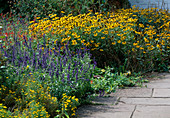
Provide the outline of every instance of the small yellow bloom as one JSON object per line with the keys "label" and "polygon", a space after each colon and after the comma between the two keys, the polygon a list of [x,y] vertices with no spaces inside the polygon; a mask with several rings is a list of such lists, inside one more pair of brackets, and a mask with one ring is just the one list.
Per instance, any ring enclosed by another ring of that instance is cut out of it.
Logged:
{"label": "small yellow bloom", "polygon": [[28,70],[29,66],[28,64],[26,68],[27,68]]}
{"label": "small yellow bloom", "polygon": [[8,107],[4,106],[2,107],[5,109]]}
{"label": "small yellow bloom", "polygon": [[101,37],[101,39],[105,39],[105,37]]}
{"label": "small yellow bloom", "polygon": [[121,43],[124,45],[127,43],[125,41]]}
{"label": "small yellow bloom", "polygon": [[61,13],[66,13],[63,11],[61,11]]}
{"label": "small yellow bloom", "polygon": [[121,40],[118,40],[118,43],[121,43]]}
{"label": "small yellow bloom", "polygon": [[101,69],[102,72],[105,72],[105,69]]}
{"label": "small yellow bloom", "polygon": [[95,33],[94,36],[97,36],[99,34]]}
{"label": "small yellow bloom", "polygon": [[115,45],[117,43],[113,42],[112,41],[112,45]]}
{"label": "small yellow bloom", "polygon": [[103,51],[103,49],[100,49],[100,51]]}

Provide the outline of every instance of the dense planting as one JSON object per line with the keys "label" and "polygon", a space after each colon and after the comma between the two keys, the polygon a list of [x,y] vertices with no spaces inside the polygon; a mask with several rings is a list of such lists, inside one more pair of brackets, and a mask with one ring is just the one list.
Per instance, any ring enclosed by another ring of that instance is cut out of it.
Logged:
{"label": "dense planting", "polygon": [[96,93],[101,96],[107,93],[114,92],[119,87],[134,86],[143,82],[142,76],[134,76],[135,72],[158,71],[167,71],[169,63],[169,36],[169,14],[162,10],[150,9],[143,9],[141,10],[134,8],[132,9],[123,9],[113,12],[107,12],[103,14],[97,12],[94,14],[90,11],[84,14],[80,14],[75,16],[71,14],[67,15],[62,10],[60,15],[56,14],[51,14],[46,18],[36,17],[34,21],[30,21],[26,18],[19,18],[15,19],[9,16],[9,17],[1,15],[2,32],[0,36],[0,99],[0,117],[19,117],[23,118],[28,117],[52,118],[63,117],[74,117],[77,106],[86,102],[90,95]]}
{"label": "dense planting", "polygon": [[49,39],[48,43],[56,42],[57,41],[63,45],[67,43],[67,41],[71,41],[70,46],[72,49],[76,49],[78,47],[86,46],[90,48],[92,55],[96,58],[99,67],[109,66],[121,68],[124,66],[124,69],[127,70],[138,71],[147,70],[151,71],[152,70],[167,70],[168,61],[169,45],[169,16],[163,11],[159,11],[159,12],[152,8],[153,9],[145,9],[141,10],[135,9],[122,9],[117,12],[113,13],[114,12],[103,14],[96,13],[93,16],[90,11],[88,14],[81,14],[77,16],[72,16],[72,14],[60,18],[55,14],[50,14],[49,18],[41,19],[37,18],[37,21],[30,21],[31,25],[29,27],[29,34],[37,40],[41,39],[43,34],[45,33]]}

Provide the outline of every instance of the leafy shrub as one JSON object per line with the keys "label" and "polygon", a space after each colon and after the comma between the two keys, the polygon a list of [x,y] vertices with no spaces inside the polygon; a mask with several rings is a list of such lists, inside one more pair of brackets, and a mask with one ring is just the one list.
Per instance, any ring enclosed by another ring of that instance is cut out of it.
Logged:
{"label": "leafy shrub", "polygon": [[5,117],[3,118],[7,117],[5,118],[9,117],[7,118],[13,118],[11,116],[11,112],[6,109],[8,108],[1,103],[0,106],[0,117]]}
{"label": "leafy shrub", "polygon": [[[70,41],[69,47],[73,50],[79,47],[86,46],[90,48],[92,56],[95,57],[99,67],[110,66],[115,68],[115,71],[131,70],[132,72],[157,70],[160,71],[159,68],[164,68],[163,71],[167,71],[168,58],[169,46],[168,47],[169,41],[168,31],[169,23],[168,16],[163,10],[158,12],[153,9],[145,9],[141,10],[135,8],[131,9],[122,9],[117,11],[117,13],[110,13],[102,14],[96,13],[93,16],[90,12],[86,14],[82,14],[75,16],[70,15],[59,18],[55,15],[50,14],[50,19],[45,18],[45,19],[33,21],[30,22],[29,31],[34,38],[38,40],[42,38],[42,34],[46,33],[48,38],[49,38],[48,42],[57,41],[63,45]],[[154,17],[149,17],[152,15]]]}
{"label": "leafy shrub", "polygon": [[[4,16],[3,23],[3,32],[1,38],[0,50],[3,52],[3,56],[8,57],[7,64],[9,68],[7,72],[8,76],[8,86],[1,86],[1,96],[0,101],[6,105],[11,111],[15,116],[20,116],[25,114],[30,115],[24,110],[25,108],[29,111],[28,103],[33,100],[43,106],[51,117],[54,117],[58,114],[66,114],[67,111],[69,115],[74,115],[74,111],[76,108],[76,102],[74,99],[70,100],[75,103],[68,107],[68,110],[62,111],[60,104],[63,102],[58,102],[62,98],[62,94],[65,93],[69,96],[76,96],[80,101],[86,97],[91,90],[89,78],[93,75],[91,75],[93,68],[96,66],[91,65],[90,55],[87,48],[82,49],[78,49],[73,52],[68,47],[68,45],[62,46],[57,43],[52,43],[46,44],[49,42],[46,39],[45,34],[42,41],[37,42],[28,35],[26,28],[27,26],[25,20],[19,18],[11,23]],[[60,110],[60,112],[56,112],[56,110]]]}
{"label": "leafy shrub", "polygon": [[9,0],[0,0],[0,4],[1,2],[0,7],[0,13],[4,13],[9,12],[9,2],[8,4]]}
{"label": "leafy shrub", "polygon": [[5,84],[7,84],[5,80],[6,80],[7,75],[6,70],[7,70],[6,63],[6,59],[2,54],[0,50],[0,85]]}
{"label": "leafy shrub", "polygon": [[[16,13],[21,15],[22,17],[29,16],[32,20],[37,16],[41,17],[45,17],[52,13],[56,13],[58,15],[56,16],[61,16],[64,14],[69,15],[67,14],[71,14],[76,15],[85,13],[89,10],[93,10],[93,12],[105,12],[111,10],[113,11],[116,8],[121,8],[122,4],[125,4],[125,0],[118,1],[116,2],[101,0],[64,0],[66,1],[60,0],[31,0],[27,1],[21,0],[13,0],[14,4],[13,3],[13,8]],[[128,6],[124,6],[122,7],[126,8],[131,6],[126,5]]]}
{"label": "leafy shrub", "polygon": [[75,116],[75,111],[77,107],[78,103],[78,98],[75,98],[75,96],[71,97],[73,96],[67,96],[65,92],[62,96],[63,96],[61,100],[61,110],[58,110],[59,113],[61,113],[57,116],[55,117],[62,117],[66,116],[67,117],[71,116]]}
{"label": "leafy shrub", "polygon": [[101,69],[96,67],[93,75],[94,75],[92,79],[91,77],[91,86],[95,92],[100,94],[100,96],[104,95],[105,93],[109,94],[107,93],[116,92],[114,91],[118,88],[130,87],[142,85],[143,82],[147,82],[146,80],[141,77],[143,76],[135,76],[131,76],[131,72],[129,71],[125,73],[119,72],[121,73],[112,73],[113,68],[108,67],[105,69]]}

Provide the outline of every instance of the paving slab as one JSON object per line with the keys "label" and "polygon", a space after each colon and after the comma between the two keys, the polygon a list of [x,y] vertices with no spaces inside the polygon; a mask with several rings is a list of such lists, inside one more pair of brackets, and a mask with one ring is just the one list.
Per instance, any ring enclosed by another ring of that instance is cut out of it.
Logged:
{"label": "paving slab", "polygon": [[170,89],[170,82],[150,82],[152,83],[147,83],[143,85],[147,85],[147,88],[159,88],[166,89]]}
{"label": "paving slab", "polygon": [[170,106],[144,106],[139,105],[137,106],[132,118],[170,118]]}
{"label": "paving slab", "polygon": [[95,99],[91,101],[93,102],[91,103],[98,104],[104,104],[107,105],[105,104],[110,105],[115,105],[116,101],[117,103],[118,97],[114,96],[110,96],[112,97],[95,97]]}
{"label": "paving slab", "polygon": [[170,89],[154,89],[153,92],[153,96],[151,97],[169,97],[170,99]]}
{"label": "paving slab", "polygon": [[125,97],[151,97],[152,93],[152,89],[151,88],[147,89],[149,88],[133,88],[129,89],[119,89],[115,92],[117,93],[115,93],[110,94],[114,96]]}
{"label": "paving slab", "polygon": [[135,108],[135,105],[134,105],[119,104],[115,106],[113,105],[89,105],[83,106],[79,108],[78,107],[77,117],[80,118],[130,118],[131,115]]}
{"label": "paving slab", "polygon": [[161,105],[170,106],[170,98],[120,98],[120,100],[119,101],[126,104],[143,105]]}

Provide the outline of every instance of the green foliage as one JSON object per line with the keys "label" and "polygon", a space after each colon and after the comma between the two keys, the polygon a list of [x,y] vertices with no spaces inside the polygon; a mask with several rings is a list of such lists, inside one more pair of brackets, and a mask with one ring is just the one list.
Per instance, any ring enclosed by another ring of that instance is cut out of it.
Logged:
{"label": "green foliage", "polygon": [[[106,14],[97,13],[93,15],[90,11],[86,14],[81,14],[76,16],[70,15],[66,16],[65,14],[71,13],[75,15],[81,13],[85,12],[91,8],[85,7],[83,12],[80,4],[75,8],[76,11],[66,10],[66,2],[70,8],[81,2],[76,0],[73,2],[67,1],[63,1],[57,14],[51,14],[53,12],[49,6],[49,11],[44,10],[42,15],[40,11],[34,12],[37,16],[41,14],[43,18],[47,14],[50,14],[50,19],[41,19],[37,17],[35,21],[31,21],[28,25],[26,20],[18,18],[12,21],[4,17],[3,21],[3,30],[0,44],[4,55],[5,50],[8,56],[8,61],[2,54],[0,57],[0,103],[2,103],[6,106],[0,105],[0,109],[7,107],[10,110],[1,110],[2,114],[6,117],[14,116],[19,117],[24,117],[28,116],[32,117],[36,117],[36,114],[40,114],[45,117],[51,116],[52,117],[68,117],[74,114],[77,105],[82,104],[93,92],[100,93],[104,91],[107,93],[114,92],[118,87],[122,88],[140,85],[145,82],[139,74],[131,76],[131,72],[146,71],[158,70],[159,71],[168,71],[169,55],[169,36],[168,32],[169,24],[168,15],[161,11],[158,13],[153,10],[123,9],[114,13],[105,12]],[[79,55],[75,50],[79,48],[83,50],[86,45],[92,54],[96,59],[99,67],[106,67],[105,69],[98,68],[94,69],[89,52]],[[69,39],[69,46],[68,46],[71,56],[68,56],[65,48]],[[35,61],[39,68],[35,68],[34,64],[30,63]],[[44,69],[41,62],[45,62],[47,65]],[[61,69],[57,76],[56,72],[56,68]],[[99,2],[91,1],[93,4],[98,5]],[[38,9],[37,5],[40,5],[35,1],[35,7]],[[57,1],[53,1],[52,5],[56,4],[58,5]],[[28,1],[28,6],[34,4]],[[34,11],[27,9],[28,13]],[[45,5],[44,1],[38,1]],[[35,60],[30,61],[33,56]],[[55,70],[53,64],[57,65]],[[26,11],[19,15],[24,15]],[[30,14],[30,18],[35,16]],[[10,47],[12,46],[16,46],[17,43],[18,47]],[[45,59],[42,61],[43,54]],[[58,49],[59,45],[62,50]],[[56,17],[58,15],[64,17]],[[18,66],[20,62],[22,66]],[[103,9],[101,4],[100,8]],[[46,33],[45,37],[42,36]],[[81,62],[76,64],[75,62]],[[107,67],[108,65],[112,68]],[[8,62],[6,66],[6,61]]]}
{"label": "green foliage", "polygon": [[0,85],[6,85],[4,86],[8,85],[8,82],[6,80],[8,77],[8,75],[6,71],[7,71],[7,67],[6,63],[7,59],[1,52],[0,50]]}
{"label": "green foliage", "polygon": [[1,2],[0,7],[0,13],[7,13],[5,12],[9,11],[9,6],[8,1],[10,0],[0,0],[0,4]]}
{"label": "green foliage", "polygon": [[[116,8],[120,8],[120,6],[118,6],[119,3],[118,1],[117,4],[114,2],[109,1],[105,0],[31,0],[27,1],[23,0],[16,0],[13,5],[13,8],[12,8],[18,15],[18,13],[22,16],[24,17],[27,16],[33,20],[35,16],[44,17],[45,17],[52,13],[56,13],[59,16],[63,16],[63,14],[67,14],[65,15],[71,14],[76,15],[85,13],[89,10],[93,10],[93,12],[103,12],[112,11]],[[121,4],[125,3],[121,1],[120,0],[120,4]],[[124,6],[124,8],[127,8],[127,6]]]}
{"label": "green foliage", "polygon": [[105,94],[106,93],[116,92],[114,91],[118,88],[130,87],[143,85],[141,84],[144,82],[146,82],[146,80],[142,78],[143,77],[138,75],[136,76],[131,76],[131,72],[129,71],[125,73],[112,73],[113,68],[107,67],[106,70],[104,69],[97,68],[95,69],[93,78],[91,80],[91,85],[94,91],[98,93],[104,90]]}

